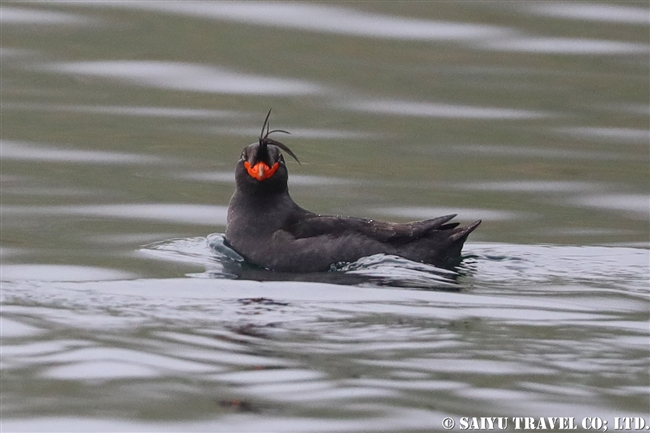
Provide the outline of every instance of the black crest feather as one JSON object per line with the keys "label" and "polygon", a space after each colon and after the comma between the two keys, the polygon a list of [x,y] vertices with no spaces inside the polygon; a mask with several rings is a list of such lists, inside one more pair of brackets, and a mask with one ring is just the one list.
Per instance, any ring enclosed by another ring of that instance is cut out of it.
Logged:
{"label": "black crest feather", "polygon": [[266,116],[265,120],[263,124],[259,138],[260,152],[266,152],[266,148],[269,144],[276,146],[285,151],[291,156],[300,164],[300,162],[295,154],[291,150],[289,147],[282,143],[268,137],[272,133],[278,132],[287,134],[291,134],[287,131],[278,129],[270,130],[270,124],[269,120],[272,108],[270,109]]}

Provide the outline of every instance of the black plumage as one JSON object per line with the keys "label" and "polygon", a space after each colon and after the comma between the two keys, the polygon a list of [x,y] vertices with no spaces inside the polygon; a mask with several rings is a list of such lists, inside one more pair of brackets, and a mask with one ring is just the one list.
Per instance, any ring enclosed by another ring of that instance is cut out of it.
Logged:
{"label": "black plumage", "polygon": [[268,137],[272,132],[287,132],[270,130],[267,116],[259,140],[244,149],[235,169],[236,190],[229,204],[226,238],[229,245],[249,262],[275,271],[292,272],[311,272],[328,270],[333,263],[352,262],[366,256],[382,253],[396,255],[415,261],[444,266],[454,265],[460,258],[462,247],[469,234],[480,224],[480,220],[465,227],[459,227],[457,222],[448,222],[457,215],[449,215],[427,220],[408,223],[391,223],[351,217],[319,215],[301,208],[293,201],[288,192],[288,172],[281,149],[297,159],[287,146]]}

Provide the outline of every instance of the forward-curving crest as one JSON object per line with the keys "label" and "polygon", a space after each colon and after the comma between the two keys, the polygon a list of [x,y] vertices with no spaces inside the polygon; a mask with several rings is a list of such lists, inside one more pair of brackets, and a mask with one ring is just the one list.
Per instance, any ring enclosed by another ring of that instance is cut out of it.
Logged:
{"label": "forward-curving crest", "polygon": [[258,155],[266,154],[268,144],[276,146],[285,151],[295,159],[299,164],[300,162],[295,154],[290,150],[288,146],[278,141],[272,139],[268,136],[272,133],[279,132],[289,134],[291,134],[287,131],[278,129],[270,130],[270,124],[269,120],[272,109],[270,109],[266,116],[259,138],[259,146]]}

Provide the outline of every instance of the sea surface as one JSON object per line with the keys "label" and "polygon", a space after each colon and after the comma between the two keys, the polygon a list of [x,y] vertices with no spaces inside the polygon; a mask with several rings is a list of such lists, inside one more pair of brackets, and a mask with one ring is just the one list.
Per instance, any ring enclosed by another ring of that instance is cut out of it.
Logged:
{"label": "sea surface", "polygon": [[[6,2],[0,8],[0,362],[0,431],[5,432],[188,432],[394,432],[441,431],[451,417],[458,431],[465,417],[507,417],[513,430],[515,417],[568,417],[582,430],[602,431],[627,418],[650,424],[650,10],[647,1],[605,2],[91,2]],[[390,256],[371,256],[315,274],[282,274],[251,266],[223,243],[228,203],[234,189],[233,169],[243,147],[256,140],[268,109],[272,108],[271,126],[292,132],[282,138],[302,162],[288,161],[290,194],[303,207],[316,212],[406,222],[454,213],[462,224],[484,220],[465,245],[463,262],[451,271]]]}

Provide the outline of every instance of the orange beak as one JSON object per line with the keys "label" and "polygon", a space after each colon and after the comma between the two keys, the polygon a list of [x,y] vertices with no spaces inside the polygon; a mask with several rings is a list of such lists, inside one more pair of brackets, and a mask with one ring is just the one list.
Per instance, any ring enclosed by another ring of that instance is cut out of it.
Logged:
{"label": "orange beak", "polygon": [[258,162],[252,167],[248,161],[244,161],[244,166],[250,176],[260,181],[267,179],[273,176],[280,164],[277,162],[270,168],[265,162]]}

